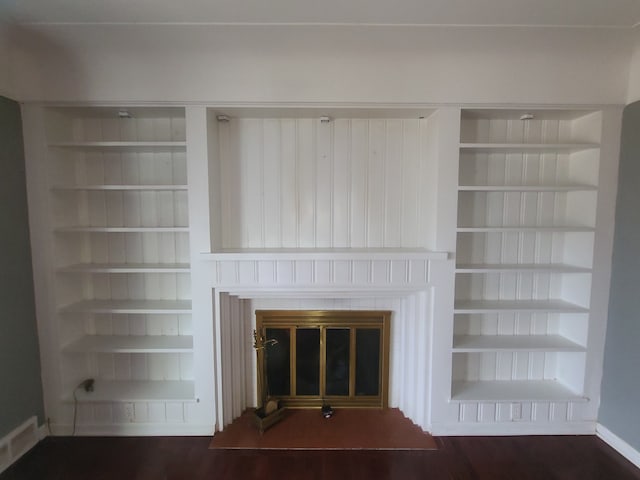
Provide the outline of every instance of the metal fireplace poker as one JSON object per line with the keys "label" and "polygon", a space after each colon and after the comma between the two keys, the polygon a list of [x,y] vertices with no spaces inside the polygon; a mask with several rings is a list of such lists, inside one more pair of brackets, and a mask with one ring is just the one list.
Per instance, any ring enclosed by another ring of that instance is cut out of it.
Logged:
{"label": "metal fireplace poker", "polygon": [[256,350],[257,358],[257,373],[258,389],[261,393],[260,403],[254,412],[254,423],[262,436],[264,431],[282,419],[284,415],[284,408],[280,406],[280,401],[276,399],[270,399],[269,394],[268,381],[265,372],[265,367],[268,347],[278,344],[277,339],[266,339],[265,335],[261,332],[254,330],[253,335],[254,342],[252,347]]}

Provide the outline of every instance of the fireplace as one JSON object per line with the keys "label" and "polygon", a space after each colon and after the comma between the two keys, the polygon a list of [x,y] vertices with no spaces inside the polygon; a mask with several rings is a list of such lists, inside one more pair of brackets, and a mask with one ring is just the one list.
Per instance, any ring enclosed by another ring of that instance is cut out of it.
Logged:
{"label": "fireplace", "polygon": [[258,310],[256,314],[256,328],[260,335],[269,342],[265,348],[258,350],[258,398],[264,402],[273,398],[288,407],[319,407],[323,405],[342,407],[388,407],[390,311],[342,311]]}
{"label": "fireplace", "polygon": [[[211,254],[212,268],[197,291],[201,293],[203,303],[210,302],[214,328],[215,376],[213,384],[215,395],[216,429],[222,430],[246,410],[259,406],[263,402],[257,390],[258,368],[252,333],[260,324],[255,312],[327,312],[354,315],[371,312],[387,314],[389,332],[381,335],[388,342],[381,354],[384,359],[380,371],[386,375],[379,385],[384,390],[376,400],[374,395],[356,395],[359,386],[349,384],[349,394],[373,405],[399,408],[403,414],[425,430],[429,430],[432,412],[430,400],[432,391],[436,391],[439,399],[449,395],[450,383],[446,366],[437,370],[438,375],[433,375],[433,354],[444,356],[448,345],[433,344],[434,329],[448,328],[446,322],[434,322],[434,318],[443,318],[443,308],[454,301],[450,292],[436,289],[451,277],[452,263],[445,254],[429,252],[396,252],[383,250],[372,252],[336,251],[332,252],[268,252]],[[297,398],[298,405],[320,405],[322,401],[322,387],[327,401],[326,370],[318,375],[326,383],[310,393],[307,399]],[[299,333],[310,336],[306,340],[315,345],[318,337],[326,342],[327,326],[323,331]],[[300,329],[288,324],[289,340],[283,342],[293,349],[291,339]],[[286,356],[285,362],[291,375],[291,356]],[[338,406],[341,399],[331,398],[331,407]],[[310,382],[305,388],[316,388],[316,382]],[[349,334],[349,345],[358,338]],[[345,380],[340,387],[346,392]],[[349,374],[349,382],[357,377]]]}

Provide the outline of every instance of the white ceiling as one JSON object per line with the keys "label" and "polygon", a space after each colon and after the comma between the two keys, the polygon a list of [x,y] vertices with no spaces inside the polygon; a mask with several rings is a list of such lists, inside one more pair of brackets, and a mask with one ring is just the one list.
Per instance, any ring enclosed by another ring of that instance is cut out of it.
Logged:
{"label": "white ceiling", "polygon": [[7,23],[200,23],[223,24],[354,24],[417,25],[506,25],[589,27],[632,27],[640,23],[640,0],[0,0],[0,19]]}

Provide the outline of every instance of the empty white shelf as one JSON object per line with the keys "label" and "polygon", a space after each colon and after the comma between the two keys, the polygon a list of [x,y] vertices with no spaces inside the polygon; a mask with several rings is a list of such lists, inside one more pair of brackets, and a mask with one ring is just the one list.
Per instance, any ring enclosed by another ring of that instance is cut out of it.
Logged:
{"label": "empty white shelf", "polygon": [[467,226],[457,227],[457,232],[462,233],[487,233],[494,232],[498,233],[502,232],[506,233],[511,232],[568,232],[594,232],[594,227],[578,226],[494,226],[481,226],[475,227]]}
{"label": "empty white shelf", "polygon": [[191,313],[191,300],[87,300],[64,306],[59,309],[60,313],[110,313],[133,314],[172,314]]}
{"label": "empty white shelf", "polygon": [[108,264],[87,263],[89,264],[76,264],[57,268],[57,272],[78,273],[184,273],[189,272],[190,265],[185,263],[176,264],[168,263],[154,263],[156,264],[146,263]]}
{"label": "empty white shelf", "polygon": [[562,264],[461,264],[456,266],[456,273],[518,273],[522,272],[543,273],[587,273],[591,272],[591,268],[580,267]]}
{"label": "empty white shelf", "polygon": [[407,260],[414,259],[447,260],[448,252],[432,251],[424,249],[398,248],[318,248],[305,248],[277,249],[237,249],[221,250],[201,254],[202,258],[209,260],[293,260],[318,260],[322,259],[333,260],[368,260],[372,259],[389,260]]}
{"label": "empty white shelf", "polygon": [[501,143],[461,143],[460,146],[461,151],[488,153],[571,153],[591,149],[599,148],[599,145],[595,143]]}
{"label": "empty white shelf", "polygon": [[96,141],[76,142],[72,141],[70,142],[61,142],[49,143],[50,147],[85,150],[83,149],[111,150],[130,151],[176,151],[185,150],[186,146],[186,141]]}
{"label": "empty white shelf", "polygon": [[465,313],[483,313],[506,312],[538,312],[561,313],[586,313],[590,310],[584,307],[560,300],[552,300],[456,300],[454,308],[454,313],[460,314]]}
{"label": "empty white shelf", "polygon": [[559,192],[582,191],[593,191],[597,190],[597,187],[592,185],[460,185],[458,188],[459,191],[498,192]]}
{"label": "empty white shelf", "polygon": [[52,188],[53,191],[170,191],[187,190],[187,185],[166,184],[144,185],[135,185],[131,184],[123,185],[109,184],[111,185],[85,185],[63,186],[57,186]]}
{"label": "empty white shelf", "polygon": [[65,346],[63,350],[69,352],[94,352],[117,353],[184,353],[193,351],[193,338],[190,336],[165,336],[155,335],[151,336],[105,335],[87,335]]}
{"label": "empty white shelf", "polygon": [[108,227],[98,226],[76,226],[72,227],[60,227],[55,229],[56,232],[61,233],[137,233],[152,233],[185,232],[189,232],[189,227],[120,227],[112,226]]}
{"label": "empty white shelf", "polygon": [[584,352],[587,348],[558,335],[455,335],[453,342],[453,352],[483,352],[506,351],[539,351]]}
{"label": "empty white shelf", "polygon": [[456,402],[472,401],[485,402],[515,402],[538,401],[587,401],[588,399],[554,380],[506,380],[502,381],[453,381],[451,401]]}
{"label": "empty white shelf", "polygon": [[[125,381],[96,379],[93,392],[86,392],[81,388],[76,390],[76,396],[79,402],[122,402],[145,401],[190,401],[195,400],[195,390],[193,381],[177,381],[173,380],[161,381],[146,381],[131,380]],[[74,398],[70,395],[64,398],[68,401]]]}

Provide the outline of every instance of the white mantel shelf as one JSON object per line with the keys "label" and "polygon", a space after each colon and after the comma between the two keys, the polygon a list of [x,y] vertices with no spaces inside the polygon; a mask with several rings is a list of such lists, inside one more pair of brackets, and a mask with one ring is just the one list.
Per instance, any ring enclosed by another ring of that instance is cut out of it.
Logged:
{"label": "white mantel shelf", "polygon": [[375,249],[366,248],[360,249],[333,249],[296,248],[292,249],[258,249],[224,250],[213,252],[200,253],[203,260],[220,261],[232,261],[281,260],[415,260],[447,260],[449,256],[448,252],[432,251],[424,249],[387,249],[383,248]]}

